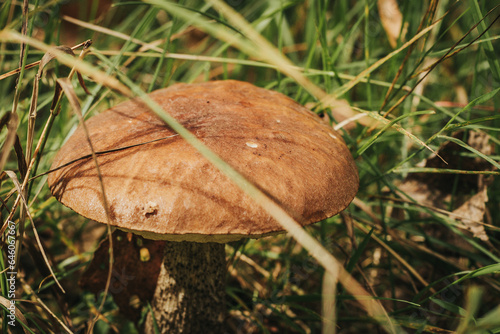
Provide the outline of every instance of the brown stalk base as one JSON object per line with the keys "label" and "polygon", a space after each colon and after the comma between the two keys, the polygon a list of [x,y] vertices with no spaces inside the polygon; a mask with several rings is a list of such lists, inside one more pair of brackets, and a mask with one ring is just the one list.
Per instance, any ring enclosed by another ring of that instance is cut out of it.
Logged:
{"label": "brown stalk base", "polygon": [[[160,333],[223,333],[223,324],[225,313],[225,277],[226,273],[224,244],[215,243],[167,242],[165,248],[165,253],[155,293],[152,304],[152,308]],[[155,333],[153,320],[150,312],[146,320],[145,333]]]}

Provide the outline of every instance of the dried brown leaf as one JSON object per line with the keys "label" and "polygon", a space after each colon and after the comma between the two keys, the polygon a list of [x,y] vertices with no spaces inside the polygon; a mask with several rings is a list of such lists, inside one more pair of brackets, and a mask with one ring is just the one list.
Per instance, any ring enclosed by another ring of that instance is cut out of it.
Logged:
{"label": "dried brown leaf", "polygon": [[57,83],[65,94],[69,101],[72,108],[80,119],[81,123],[84,119],[79,117],[82,117],[80,103],[71,83],[69,79],[67,78],[61,78],[57,80]]}
{"label": "dried brown leaf", "polygon": [[457,209],[452,212],[455,214],[459,220],[463,222],[466,227],[473,233],[473,236],[479,238],[484,241],[489,241],[488,235],[487,235],[483,224],[482,224],[484,215],[486,210],[486,203],[488,200],[487,192],[487,188],[485,185],[482,190],[473,196],[463,204]]}
{"label": "dried brown leaf", "polygon": [[57,50],[73,56],[75,55],[73,51],[70,47],[63,45],[61,46],[56,46],[52,48],[52,49],[45,53],[40,62],[39,67],[38,74],[39,76],[43,75],[43,71],[46,65],[57,56],[56,55],[52,50]]}
{"label": "dried brown leaf", "polygon": [[403,17],[400,11],[398,4],[396,0],[378,0],[377,4],[380,18],[382,25],[387,35],[390,44],[392,48],[396,48],[398,38],[401,31],[401,39],[403,40],[405,33],[406,28],[402,30],[403,21]]}
{"label": "dried brown leaf", "polygon": [[[487,183],[484,175],[470,174],[434,173],[416,173],[409,175],[399,189],[408,195],[418,203],[434,210],[441,210],[452,218],[463,222],[464,226],[473,233],[474,237],[477,237],[484,241],[489,241],[484,227],[483,218],[486,212],[487,192]],[[479,157],[471,157],[461,154],[468,151],[452,141],[447,141],[441,145],[438,151],[440,155],[444,157],[449,164],[446,166],[434,155],[420,163],[418,167],[437,168],[435,169],[447,168],[465,171],[486,171],[491,170],[493,166]],[[493,151],[489,136],[483,132],[469,131],[466,135],[465,131],[459,131],[452,136],[463,139],[467,134],[469,146],[486,155],[491,155]],[[451,213],[445,204],[450,201],[451,193],[455,196],[454,202],[463,203]],[[458,189],[454,189],[454,184],[459,184]],[[477,192],[476,194],[470,197],[470,192]]]}
{"label": "dried brown leaf", "polygon": [[[473,148],[477,150],[486,155],[491,155],[493,151],[493,147],[489,142],[489,137],[486,133],[482,132],[470,131],[472,132],[469,132],[468,144]],[[476,161],[479,161],[483,159],[477,158]]]}
{"label": "dried brown leaf", "polygon": [[[423,200],[422,196],[429,198],[431,203],[435,206],[441,206],[436,204],[453,191],[454,183],[457,181],[460,186],[459,193],[468,195],[472,191],[477,191],[478,187],[478,176],[475,174],[465,174],[437,173],[433,174],[427,173],[415,173],[409,175],[400,189],[414,197],[421,197],[418,201]],[[465,156],[462,154],[468,152],[457,144],[448,140],[440,146],[437,152],[448,164],[444,164],[436,155],[432,155],[427,159],[420,162],[417,167],[423,167],[440,169],[444,168],[451,169],[477,171],[484,171],[491,170],[491,165],[482,159]],[[469,145],[486,155],[491,155],[493,149],[489,144],[489,137],[485,134],[473,131],[468,131]],[[453,137],[462,139],[465,135],[464,131],[460,131],[453,134]]]}

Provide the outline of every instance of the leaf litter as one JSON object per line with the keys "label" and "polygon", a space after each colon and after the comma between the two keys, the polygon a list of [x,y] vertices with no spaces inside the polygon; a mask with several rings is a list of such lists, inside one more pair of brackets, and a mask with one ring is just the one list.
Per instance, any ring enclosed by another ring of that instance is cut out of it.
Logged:
{"label": "leaf litter", "polygon": [[[441,173],[437,172],[432,174],[426,173],[413,173],[408,175],[399,188],[404,193],[418,203],[429,207],[447,210],[449,216],[461,222],[464,228],[472,232],[473,236],[487,242],[488,236],[484,227],[484,218],[487,211],[487,204],[488,199],[487,190],[493,176],[473,174],[461,174]],[[446,165],[434,154],[419,163],[417,167],[432,168],[437,170],[446,168],[469,171],[490,171],[496,168],[486,161],[478,157],[470,157],[465,149],[453,141],[447,141],[440,146],[437,152],[450,164]],[[466,137],[468,145],[486,156],[491,156],[493,152],[493,147],[490,143],[489,136],[483,132],[471,131],[458,131],[452,137],[458,139]],[[450,210],[450,202],[453,207]]]}

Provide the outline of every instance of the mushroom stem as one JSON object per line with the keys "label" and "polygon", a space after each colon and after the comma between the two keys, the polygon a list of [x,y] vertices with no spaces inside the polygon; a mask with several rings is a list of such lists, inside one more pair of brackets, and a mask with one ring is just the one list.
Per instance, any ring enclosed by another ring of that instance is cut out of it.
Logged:
{"label": "mushroom stem", "polygon": [[[166,243],[164,256],[152,304],[152,308],[156,323],[161,333],[222,333],[225,313],[225,277],[226,273],[224,244],[216,243],[174,242],[170,241]],[[146,333],[155,333],[155,327],[151,313],[149,313],[146,322],[145,329]]]}

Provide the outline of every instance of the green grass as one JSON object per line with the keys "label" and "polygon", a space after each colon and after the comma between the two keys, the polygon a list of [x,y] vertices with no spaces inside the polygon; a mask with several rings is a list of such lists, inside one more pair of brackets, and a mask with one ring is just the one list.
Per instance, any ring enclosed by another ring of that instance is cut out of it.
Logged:
{"label": "green grass", "polygon": [[[6,171],[13,171],[22,185],[25,171],[14,149],[15,133],[24,152],[44,141],[33,176],[49,171],[53,156],[79,121],[65,96],[61,100],[61,112],[50,117],[56,79],[69,75],[68,63],[81,71],[91,95],[86,95],[75,77],[72,82],[86,119],[132,96],[180,82],[237,79],[282,92],[335,124],[359,114],[366,115],[339,128],[356,161],[360,176],[360,189],[356,199],[344,213],[304,229],[318,244],[297,231],[292,234],[228,245],[229,271],[227,288],[230,332],[251,333],[319,333],[323,327],[322,318],[335,319],[331,314],[322,314],[323,291],[332,287],[324,275],[335,271],[332,255],[385,309],[394,326],[388,326],[368,312],[352,294],[352,287],[338,284],[335,296],[337,333],[396,331],[415,333],[500,333],[500,281],[499,222],[500,184],[498,178],[500,55],[500,11],[491,1],[440,1],[434,11],[428,2],[399,1],[406,34],[393,49],[382,24],[376,1],[255,1],[227,0],[228,7],[219,2],[181,1],[175,4],[166,1],[118,2],[106,12],[80,19],[93,25],[83,28],[76,37],[66,35],[71,28],[61,21],[62,1],[31,1],[27,18],[27,39],[20,34],[23,20],[21,2],[3,1],[0,8],[0,75],[19,67],[21,41],[29,42],[23,65],[41,60],[49,45],[76,44],[92,38],[93,44],[82,63],[61,55],[46,66],[37,94],[33,94],[37,66],[0,80],[0,118],[6,120],[16,104],[17,123],[1,122],[0,138]],[[2,223],[9,219],[25,227],[16,284],[16,305],[27,320],[32,333],[64,332],[62,323],[70,332],[83,333],[103,301],[76,284],[89,262],[99,240],[106,236],[105,229],[75,214],[55,201],[46,185],[46,175],[28,181],[25,192],[40,241],[36,239],[30,219],[21,207],[15,208],[16,184],[8,174],[2,174],[0,193]],[[459,217],[451,213],[483,190],[488,196],[482,220],[487,239],[476,238]],[[94,333],[134,333],[133,323],[119,313],[116,305],[109,296],[94,327]],[[467,141],[478,134],[497,150],[486,151]],[[8,299],[8,276],[2,273],[0,303],[4,308]],[[8,239],[4,232],[0,272],[8,267]],[[44,262],[41,244],[55,274],[66,293],[62,294]],[[34,96],[38,111],[32,132],[29,123],[29,107]],[[280,214],[256,192],[254,197],[276,215]],[[5,309],[1,324],[3,332],[14,329],[8,326]],[[338,101],[343,101],[345,113],[339,113]],[[232,173],[222,161],[217,162],[224,171]],[[438,153],[448,164],[433,157],[433,151]],[[45,125],[50,123],[50,131],[42,138]],[[327,257],[312,258],[312,250]],[[210,152],[200,146],[200,150],[210,159]],[[233,177],[240,185],[246,181]],[[427,158],[427,166],[418,164]]]}

